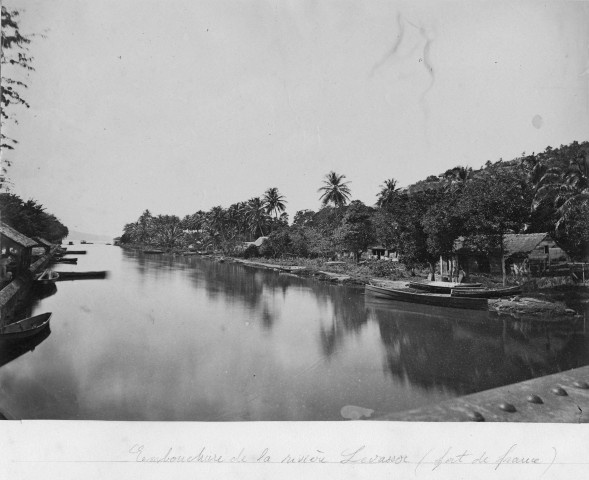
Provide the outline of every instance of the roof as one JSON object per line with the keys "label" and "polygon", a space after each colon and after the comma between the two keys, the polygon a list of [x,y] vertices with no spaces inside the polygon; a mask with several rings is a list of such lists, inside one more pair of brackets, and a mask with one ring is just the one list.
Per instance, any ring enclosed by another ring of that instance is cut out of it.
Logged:
{"label": "roof", "polygon": [[[503,236],[504,254],[508,256],[519,254],[527,254],[536,248],[538,244],[548,237],[550,237],[549,233],[543,233],[521,234],[506,234]],[[473,250],[464,244],[468,243],[466,237],[459,237],[454,244],[454,248],[456,252],[464,251],[465,253]]]}
{"label": "roof", "polygon": [[261,236],[253,242],[244,242],[244,245],[248,246],[253,245],[257,246],[255,247],[260,247],[268,237],[264,236]]}
{"label": "roof", "polygon": [[48,247],[53,247],[53,244],[47,240],[41,237],[35,237],[35,241],[36,240],[43,245],[47,246]]}
{"label": "roof", "polygon": [[535,249],[537,245],[545,239],[549,235],[546,233],[534,233],[532,234],[508,234],[504,235],[504,244],[505,254],[510,255],[521,253],[528,253]]}
{"label": "roof", "polygon": [[14,242],[19,245],[26,248],[37,246],[37,242],[27,237],[11,227],[4,223],[0,222],[0,233]]}

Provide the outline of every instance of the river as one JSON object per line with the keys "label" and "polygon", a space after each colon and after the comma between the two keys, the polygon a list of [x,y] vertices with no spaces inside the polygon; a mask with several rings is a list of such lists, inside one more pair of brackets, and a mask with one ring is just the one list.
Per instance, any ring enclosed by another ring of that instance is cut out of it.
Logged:
{"label": "river", "polygon": [[150,255],[106,245],[96,244],[71,247],[88,249],[88,255],[79,255],[78,265],[56,265],[55,271],[109,270],[107,280],[58,281],[56,294],[32,302],[29,314],[53,312],[50,335],[36,341],[34,350],[19,352],[0,362],[0,409],[17,418],[36,419],[230,421],[251,420],[342,420],[342,407],[353,405],[384,413],[407,410],[455,397],[563,370],[589,364],[589,344],[582,319],[562,325],[502,319],[485,312],[424,308],[416,305],[370,300],[359,287],[344,287],[232,263],[219,263],[207,258]]}

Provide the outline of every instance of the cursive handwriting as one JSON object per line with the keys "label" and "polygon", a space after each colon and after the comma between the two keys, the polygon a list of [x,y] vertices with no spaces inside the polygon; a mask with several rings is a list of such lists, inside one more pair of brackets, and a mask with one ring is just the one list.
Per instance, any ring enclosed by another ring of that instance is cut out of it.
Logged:
{"label": "cursive handwriting", "polygon": [[373,452],[365,445],[337,452],[316,449],[306,452],[274,453],[267,447],[257,451],[249,452],[242,448],[234,455],[222,454],[205,446],[200,446],[191,454],[180,453],[171,446],[160,454],[149,453],[144,444],[134,444],[128,451],[134,462],[151,463],[206,463],[210,464],[233,463],[319,464],[334,464],[363,465],[376,464],[399,465],[415,465],[415,474],[418,468],[427,466],[433,471],[455,465],[470,465],[487,466],[495,471],[511,465],[526,466],[546,466],[544,473],[556,462],[557,450],[552,446],[552,458],[549,460],[540,456],[521,453],[517,444],[513,444],[499,454],[486,451],[472,451],[468,449],[459,449],[451,446],[435,453],[433,448],[420,457],[413,457],[403,452]]}

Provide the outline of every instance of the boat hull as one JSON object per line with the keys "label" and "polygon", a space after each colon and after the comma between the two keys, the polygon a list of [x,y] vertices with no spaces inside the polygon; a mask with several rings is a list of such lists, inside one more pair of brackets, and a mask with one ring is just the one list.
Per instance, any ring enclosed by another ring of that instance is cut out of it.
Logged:
{"label": "boat hull", "polygon": [[459,290],[453,289],[451,292],[451,296],[457,298],[496,298],[509,296],[516,295],[522,292],[520,286],[516,286],[502,289],[487,290],[477,289],[464,289],[466,290],[458,289]]}
{"label": "boat hull", "polygon": [[107,275],[107,271],[99,271],[77,272],[65,272],[59,271],[59,281],[65,280],[86,279],[104,279]]}
{"label": "boat hull", "polygon": [[366,285],[365,290],[366,293],[378,298],[385,298],[405,302],[442,307],[458,308],[476,310],[488,310],[488,304],[487,299],[481,298],[459,298],[441,294],[429,293],[418,293],[405,290],[387,288],[370,285]]}
{"label": "boat hull", "polygon": [[28,318],[5,326],[0,329],[0,338],[7,340],[13,340],[28,338],[34,336],[49,326],[50,319],[52,314],[50,313],[45,313],[43,314]]}
{"label": "boat hull", "polygon": [[421,283],[417,282],[408,282],[409,287],[428,292],[433,293],[441,293],[450,294],[452,289],[460,289],[479,288],[483,285],[479,283],[464,283],[440,282]]}

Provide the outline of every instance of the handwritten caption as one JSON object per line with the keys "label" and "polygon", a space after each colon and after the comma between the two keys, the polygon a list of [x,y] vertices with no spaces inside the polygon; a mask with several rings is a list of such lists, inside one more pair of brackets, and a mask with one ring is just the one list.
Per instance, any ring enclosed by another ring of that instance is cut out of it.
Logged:
{"label": "handwritten caption", "polygon": [[269,447],[249,452],[244,448],[232,455],[221,454],[205,446],[201,447],[191,454],[180,453],[185,449],[168,448],[160,454],[153,453],[143,444],[134,444],[128,451],[133,462],[162,463],[244,464],[324,464],[363,465],[374,464],[403,465],[414,466],[416,471],[421,468],[435,470],[454,465],[474,465],[487,466],[495,470],[509,466],[545,466],[545,473],[557,460],[557,450],[553,447],[544,455],[531,455],[519,451],[517,443],[498,453],[483,451],[478,452],[450,447],[436,451],[433,449],[420,456],[411,456],[402,452],[378,452],[372,451],[364,445],[336,452],[330,452],[316,449],[307,452],[287,453],[274,452]]}

